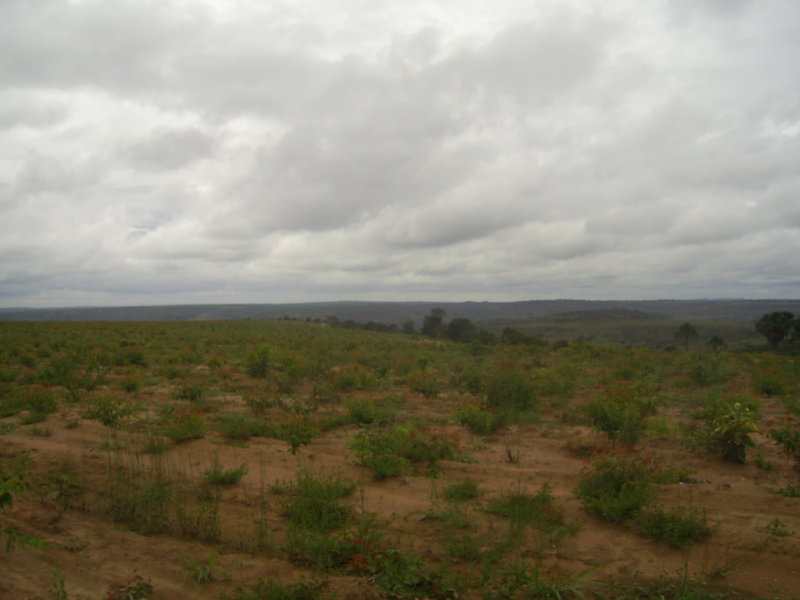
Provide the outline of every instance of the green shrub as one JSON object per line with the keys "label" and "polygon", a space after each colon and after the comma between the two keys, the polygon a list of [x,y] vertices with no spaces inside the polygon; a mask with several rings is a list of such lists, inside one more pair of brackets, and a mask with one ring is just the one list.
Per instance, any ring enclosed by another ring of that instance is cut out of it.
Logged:
{"label": "green shrub", "polygon": [[507,411],[526,411],[536,409],[535,389],[528,377],[523,373],[516,370],[503,369],[496,372],[489,378],[486,388],[487,401],[490,406]]}
{"label": "green shrub", "polygon": [[458,423],[467,427],[473,433],[480,435],[489,435],[495,432],[505,424],[508,417],[508,413],[503,411],[494,412],[474,405],[469,405],[461,408],[456,412],[455,417]]}
{"label": "green shrub", "polygon": [[250,418],[244,415],[237,414],[225,417],[221,422],[219,426],[220,431],[226,438],[234,440],[246,440],[254,436],[258,436],[262,434],[264,430],[263,424],[257,419]]}
{"label": "green shrub", "polygon": [[353,511],[352,507],[340,501],[351,496],[355,490],[355,483],[345,478],[341,474],[323,475],[318,476],[306,471],[299,471],[293,483],[280,482],[272,488],[288,496],[282,507],[284,516],[295,526],[316,531],[329,531],[343,527],[350,521]]}
{"label": "green shrub", "polygon": [[588,512],[595,515],[614,522],[623,522],[635,516],[656,497],[656,491],[651,470],[647,464],[635,457],[611,456],[596,460],[592,466],[591,471],[584,473],[575,492]]}
{"label": "green shrub", "polygon": [[465,480],[461,482],[451,484],[446,487],[443,494],[444,499],[451,502],[464,502],[478,497],[481,493],[478,483],[473,480]]}
{"label": "green shrub", "polygon": [[203,471],[203,477],[206,482],[212,485],[216,485],[221,486],[237,484],[247,472],[247,468],[245,463],[234,469],[224,469],[219,463],[215,461],[211,469]]}
{"label": "green shrub", "polygon": [[198,383],[180,385],[173,393],[173,397],[177,400],[196,402],[202,399],[205,393],[202,385]]}
{"label": "green shrub", "polygon": [[224,600],[318,600],[322,597],[321,592],[324,584],[314,579],[302,580],[295,583],[281,584],[270,577],[266,582],[260,579],[257,584],[248,591],[238,590],[232,598],[224,597]]}
{"label": "green shrub", "polygon": [[555,503],[549,485],[545,484],[536,494],[530,494],[520,491],[515,491],[505,494],[501,498],[491,501],[486,508],[488,512],[502,516],[510,520],[513,525],[518,527],[527,525],[543,531],[553,531],[564,525],[564,509]]}
{"label": "green shrub", "polygon": [[705,433],[706,439],[706,446],[708,450],[723,457],[726,461],[746,463],[746,448],[755,445],[749,434],[757,432],[757,413],[741,402],[733,402],[721,406],[708,416]]}
{"label": "green shrub", "polygon": [[406,473],[412,463],[426,463],[431,472],[435,470],[439,460],[454,459],[458,456],[458,440],[451,436],[435,432],[420,425],[407,424],[397,426],[389,431],[373,430],[365,430],[350,440],[350,445],[360,458],[362,465],[373,468],[376,480]]}
{"label": "green shrub", "polygon": [[292,418],[265,431],[264,435],[275,439],[279,439],[288,443],[292,455],[296,455],[300,447],[308,445],[319,432],[318,428],[309,418],[302,416]]}
{"label": "green shrub", "polygon": [[379,588],[386,594],[401,598],[424,597],[432,590],[432,584],[429,575],[425,572],[421,558],[413,553],[404,553],[394,549],[390,549],[370,557],[370,567],[374,574],[374,579]]}
{"label": "green shrub", "polygon": [[769,436],[773,441],[783,447],[786,452],[795,462],[795,468],[800,470],[800,429],[794,428],[782,428],[769,431]]}
{"label": "green shrub", "polygon": [[372,425],[386,425],[391,423],[394,419],[394,411],[392,407],[385,403],[378,403],[374,399],[362,398],[354,398],[344,402],[344,406],[347,410],[349,421],[359,426]]}
{"label": "green shrub", "polygon": [[260,348],[248,354],[245,364],[245,371],[249,377],[257,379],[263,379],[267,377],[270,369],[270,365],[271,349],[266,345],[262,345]]}
{"label": "green shrub", "polygon": [[172,422],[162,429],[162,435],[170,439],[175,443],[182,443],[203,438],[206,432],[206,424],[203,418],[198,415],[191,413],[182,413],[175,416]]}
{"label": "green shrub", "polygon": [[100,396],[92,399],[82,414],[83,418],[95,420],[109,428],[116,428],[122,420],[127,417],[133,412],[131,407],[119,398],[108,396]]}
{"label": "green shrub", "polygon": [[635,397],[630,390],[622,388],[608,389],[599,397],[586,406],[585,411],[593,426],[606,434],[611,441],[634,445],[647,427],[647,417],[655,413],[655,406],[652,401]]}
{"label": "green shrub", "polygon": [[662,508],[642,512],[638,519],[638,529],[643,536],[663,542],[674,548],[683,549],[694,543],[706,540],[713,532],[707,521],[705,512],[685,510],[680,508],[667,511]]}

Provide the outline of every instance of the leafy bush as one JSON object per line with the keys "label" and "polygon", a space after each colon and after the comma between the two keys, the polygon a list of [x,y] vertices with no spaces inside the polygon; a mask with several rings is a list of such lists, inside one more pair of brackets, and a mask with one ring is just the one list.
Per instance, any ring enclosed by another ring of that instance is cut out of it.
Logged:
{"label": "leafy bush", "polygon": [[496,412],[484,409],[478,406],[473,405],[470,405],[459,408],[455,415],[457,422],[465,426],[472,432],[479,435],[490,435],[504,425],[508,417],[508,412]]}
{"label": "leafy bush", "polygon": [[175,415],[173,421],[162,430],[162,435],[170,439],[175,443],[182,443],[193,440],[204,438],[206,431],[206,424],[203,418],[190,412],[183,412]]}
{"label": "leafy bush", "polygon": [[795,468],[800,470],[800,429],[794,428],[782,428],[769,431],[769,435],[772,440],[784,448],[786,452],[795,462]]}
{"label": "leafy bush", "polygon": [[584,474],[575,492],[588,512],[611,521],[623,522],[638,514],[642,509],[656,497],[656,491],[651,470],[648,465],[636,457],[611,456],[598,459],[592,466],[592,470]]}
{"label": "leafy bush", "polygon": [[350,521],[353,513],[352,507],[339,502],[352,495],[355,490],[356,484],[339,474],[317,476],[307,471],[297,472],[295,482],[291,483],[279,482],[273,489],[289,496],[283,505],[283,514],[295,526],[316,531],[329,531],[343,527]]}
{"label": "leafy bush", "polygon": [[262,345],[260,348],[248,354],[245,364],[245,371],[250,378],[263,379],[267,377],[270,369],[270,363],[271,349],[266,345]]}
{"label": "leafy bush", "polygon": [[501,369],[493,374],[489,379],[486,387],[487,401],[490,406],[503,410],[524,411],[532,410],[536,407],[535,390],[533,385],[525,374],[517,370]]}
{"label": "leafy bush", "polygon": [[109,428],[115,428],[121,421],[132,413],[132,408],[121,399],[109,396],[100,396],[92,399],[82,414],[83,418],[95,420]]}
{"label": "leafy bush", "polygon": [[444,499],[451,502],[464,502],[478,497],[481,493],[478,483],[473,480],[465,480],[461,482],[451,484],[445,488],[443,495]]}
{"label": "leafy bush", "polygon": [[226,438],[234,440],[246,440],[254,436],[258,436],[262,434],[264,430],[263,424],[257,419],[250,418],[244,415],[237,414],[225,417],[222,421],[219,426],[220,431]]}
{"label": "leafy bush", "polygon": [[406,425],[397,426],[389,431],[374,430],[361,432],[350,441],[351,448],[355,450],[363,466],[372,467],[376,480],[407,473],[411,464],[425,462],[430,470],[435,470],[439,460],[457,458],[459,450],[457,438],[432,431],[420,425]]}
{"label": "leafy bush", "polygon": [[599,397],[586,406],[585,411],[593,426],[606,434],[611,441],[618,441],[633,446],[647,427],[647,417],[655,413],[655,404],[650,400],[645,400],[634,396],[630,390],[622,388],[608,389]]}
{"label": "leafy bush", "polygon": [[211,469],[203,471],[203,477],[206,482],[212,485],[232,485],[238,482],[248,472],[245,463],[234,469],[224,469],[216,460]]}
{"label": "leafy bush", "polygon": [[757,432],[757,413],[741,402],[735,402],[721,405],[708,416],[705,434],[708,450],[723,457],[726,461],[746,463],[746,448],[755,445],[749,434]]}
{"label": "leafy bush", "polygon": [[510,492],[498,499],[491,501],[487,507],[488,512],[508,518],[514,526],[523,526],[528,525],[543,531],[552,531],[564,525],[564,508],[556,504],[551,492],[549,485],[545,484],[536,494],[530,494],[520,491]]}
{"label": "leafy bush", "polygon": [[344,402],[344,406],[347,410],[349,421],[357,425],[362,426],[374,424],[377,425],[386,425],[391,423],[394,418],[394,411],[392,407],[385,403],[379,403],[370,398],[354,398]]}
{"label": "leafy bush", "polygon": [[666,543],[673,548],[683,549],[694,543],[706,540],[712,534],[712,529],[707,523],[707,517],[705,513],[698,511],[691,511],[679,508],[667,511],[662,508],[643,512],[638,519],[638,528],[641,534],[649,538]]}
{"label": "leafy bush", "polygon": [[[281,584],[270,577],[266,582],[260,579],[257,584],[248,591],[238,590],[230,600],[317,600],[321,598],[321,590],[325,584],[314,579],[302,580],[294,583]],[[227,597],[222,597],[227,600]]]}

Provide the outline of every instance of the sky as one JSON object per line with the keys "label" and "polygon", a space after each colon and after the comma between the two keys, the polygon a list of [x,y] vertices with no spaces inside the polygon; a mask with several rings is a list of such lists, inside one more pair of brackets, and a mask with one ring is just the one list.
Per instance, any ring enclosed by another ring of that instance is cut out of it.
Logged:
{"label": "sky", "polygon": [[800,298],[800,3],[795,0],[113,0],[0,0],[0,307],[31,307],[364,300],[497,301],[567,298],[593,299]]}

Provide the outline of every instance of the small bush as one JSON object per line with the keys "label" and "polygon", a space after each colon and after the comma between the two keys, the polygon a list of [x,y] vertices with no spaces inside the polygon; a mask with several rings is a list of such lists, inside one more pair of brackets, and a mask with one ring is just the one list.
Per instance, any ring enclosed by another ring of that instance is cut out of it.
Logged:
{"label": "small bush", "polygon": [[355,490],[355,484],[338,474],[323,476],[316,476],[306,471],[301,471],[296,476],[295,482],[291,483],[279,482],[278,486],[272,488],[290,496],[283,504],[283,514],[295,526],[316,531],[329,531],[343,527],[349,522],[353,513],[352,507],[339,502],[352,495]]}
{"label": "small bush", "polygon": [[457,411],[455,417],[458,423],[467,427],[473,433],[480,435],[489,435],[493,433],[503,426],[506,422],[508,413],[504,412],[495,412],[483,409],[474,405],[470,405],[461,408]]}
{"label": "small bush", "polygon": [[224,486],[228,485],[232,485],[238,482],[247,472],[247,468],[245,463],[234,469],[224,469],[216,460],[211,469],[203,471],[203,477],[206,482],[212,485]]}
{"label": "small bush", "polygon": [[722,407],[709,416],[705,433],[708,450],[723,457],[726,461],[746,463],[746,448],[755,446],[749,434],[756,432],[757,413],[747,406],[739,402],[735,402]]}
{"label": "small bush", "polygon": [[496,372],[489,378],[486,388],[487,401],[490,406],[503,410],[522,411],[532,410],[536,407],[535,390],[533,385],[527,376],[520,371],[503,369]]}
{"label": "small bush", "polygon": [[593,426],[607,435],[610,440],[614,442],[618,441],[630,445],[635,445],[647,426],[647,417],[655,413],[655,407],[652,401],[635,397],[630,390],[619,388],[617,389],[607,389],[602,396],[596,399],[586,406],[585,411]]}
{"label": "small bush", "polygon": [[649,538],[663,542],[674,548],[683,549],[694,543],[706,540],[711,535],[712,530],[707,523],[707,516],[703,512],[680,509],[666,511],[662,507],[654,510],[643,512],[638,519],[638,528],[641,534]]}
{"label": "small bush", "polygon": [[463,502],[471,500],[477,497],[481,494],[478,483],[473,480],[465,480],[461,482],[451,484],[445,488],[443,496],[444,496],[445,500],[452,502]]}
{"label": "small bush", "polygon": [[233,440],[248,440],[250,437],[262,435],[264,428],[263,424],[259,420],[238,414],[225,417],[220,424],[219,428],[222,434],[227,438]]}
{"label": "small bush", "polygon": [[634,457],[612,456],[599,459],[592,465],[592,470],[584,474],[576,490],[576,494],[583,504],[585,509],[592,514],[614,522],[623,522],[635,516],[656,497],[656,491],[651,470],[648,465]]}
{"label": "small bush", "polygon": [[175,416],[174,421],[163,429],[162,434],[177,444],[203,438],[206,432],[206,424],[203,418],[198,415],[190,413],[182,413]]}
{"label": "small bush", "polygon": [[792,428],[782,428],[769,431],[769,436],[773,441],[783,447],[785,451],[795,462],[795,468],[800,471],[800,429]]}
{"label": "small bush", "polygon": [[393,422],[395,412],[392,407],[385,403],[378,403],[374,399],[358,398],[354,398],[344,402],[344,406],[347,410],[349,421],[359,426],[372,425],[387,425]]}
{"label": "small bush", "polygon": [[491,513],[499,515],[509,519],[514,526],[523,526],[528,525],[543,531],[552,531],[564,525],[564,512],[563,507],[557,505],[548,485],[546,484],[535,494],[530,494],[520,491],[509,492],[500,498],[489,503],[486,510]]}
{"label": "small bush", "polygon": [[184,384],[177,388],[173,393],[173,397],[177,400],[196,402],[202,399],[205,393],[205,392],[201,384],[197,383],[190,384]]}
{"label": "small bush", "polygon": [[262,345],[259,349],[252,352],[248,355],[245,364],[245,371],[250,378],[263,379],[267,377],[270,369],[270,361],[271,351],[268,345]]}
{"label": "small bush", "polygon": [[248,591],[238,590],[230,600],[318,600],[322,597],[320,593],[325,584],[314,579],[302,580],[295,583],[281,584],[270,577],[266,582],[260,579],[257,584]]}

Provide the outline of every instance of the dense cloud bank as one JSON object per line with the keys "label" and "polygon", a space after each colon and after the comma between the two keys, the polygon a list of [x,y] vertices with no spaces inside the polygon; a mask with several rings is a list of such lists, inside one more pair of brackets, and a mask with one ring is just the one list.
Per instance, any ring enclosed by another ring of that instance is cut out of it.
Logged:
{"label": "dense cloud bank", "polygon": [[791,0],[634,2],[377,2],[133,0],[4,0],[0,6],[0,306],[289,301],[337,299],[431,299],[797,297],[800,290],[800,75],[799,4]]}

